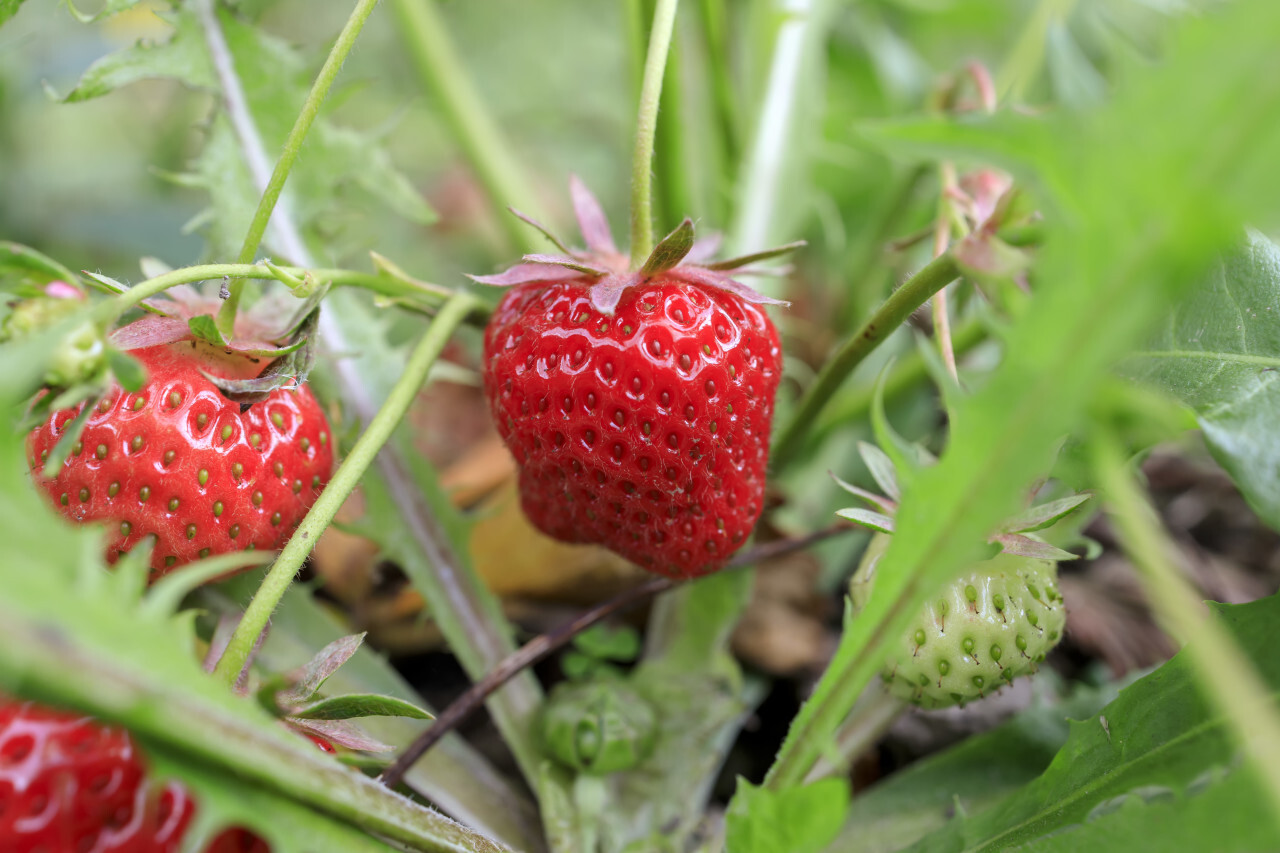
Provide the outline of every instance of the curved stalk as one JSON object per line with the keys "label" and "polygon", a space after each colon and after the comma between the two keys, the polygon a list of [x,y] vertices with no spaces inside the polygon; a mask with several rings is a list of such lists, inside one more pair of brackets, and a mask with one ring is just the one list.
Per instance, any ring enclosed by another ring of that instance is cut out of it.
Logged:
{"label": "curved stalk", "polygon": [[201,282],[221,278],[236,280],[251,279],[271,279],[279,281],[292,289],[296,287],[298,278],[309,275],[316,280],[339,286],[350,286],[368,290],[382,296],[423,302],[424,308],[437,306],[450,296],[452,291],[441,286],[412,284],[402,279],[372,273],[336,268],[311,268],[288,266],[272,268],[261,264],[208,264],[180,268],[141,282],[101,305],[96,318],[109,324],[142,302],[178,285]]}
{"label": "curved stalk", "polygon": [[772,451],[771,464],[776,469],[788,463],[799,449],[801,439],[820,413],[852,371],[897,329],[918,308],[937,292],[959,276],[959,269],[950,254],[944,254],[929,263],[893,293],[876,312],[826,363],[786,425],[781,431]]}
{"label": "curved stalk", "polygon": [[[301,149],[303,143],[336,76],[378,0],[358,0],[357,4],[327,57],[286,140],[280,157],[268,181],[238,257],[239,263],[249,263],[257,252],[288,175]],[[230,333],[243,288],[243,281],[237,281],[230,287],[230,294],[219,313],[218,325],[225,335]]]}
{"label": "curved stalk", "polygon": [[653,248],[652,197],[652,164],[658,111],[669,50],[673,34],[678,0],[658,0],[651,31],[638,112],[632,164],[630,249],[632,269],[641,267]]}
{"label": "curved stalk", "polygon": [[257,638],[265,627],[272,613],[315,544],[403,418],[427,377],[428,373],[453,333],[476,304],[475,297],[458,292],[446,303],[411,353],[403,373],[385,402],[279,555],[245,612],[215,670],[215,675],[232,685],[237,679]]}

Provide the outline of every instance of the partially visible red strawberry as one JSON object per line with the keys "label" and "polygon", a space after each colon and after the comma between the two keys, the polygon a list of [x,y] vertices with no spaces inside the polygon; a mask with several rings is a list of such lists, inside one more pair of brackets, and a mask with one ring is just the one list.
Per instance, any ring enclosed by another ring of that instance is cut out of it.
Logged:
{"label": "partially visible red strawberry", "polygon": [[0,698],[0,850],[10,853],[170,853],[177,850],[195,807],[185,790],[176,783],[160,785],[148,780],[143,758],[126,731],[104,726],[84,716],[53,710],[35,704]]}
{"label": "partially visible red strawberry", "polygon": [[71,455],[54,477],[45,480],[38,471],[79,409],[56,412],[28,438],[29,459],[36,481],[63,514],[74,521],[109,521],[108,558],[111,562],[149,536],[157,537],[152,558],[153,576],[205,556],[249,548],[276,549],[286,541],[329,479],[333,463],[332,433],[318,402],[306,387],[281,388],[246,409],[226,397],[201,371],[230,380],[256,376],[266,364],[260,359],[239,353],[223,353],[204,343],[189,340],[132,350],[149,375],[139,392],[125,393],[115,386],[94,411]]}
{"label": "partially visible red strawberry", "polygon": [[270,853],[271,848],[265,841],[249,830],[237,827],[224,831],[213,840],[205,853]]}
{"label": "partially visible red strawberry", "polygon": [[762,510],[773,401],[782,370],[777,330],[757,302],[772,302],[733,280],[729,273],[763,255],[717,264],[680,263],[705,254],[705,245],[694,245],[690,221],[662,242],[641,271],[628,272],[594,200],[576,183],[575,201],[589,250],[566,256],[533,256],[506,273],[477,280],[513,287],[494,312],[485,334],[484,383],[494,421],[518,463],[522,507],[533,524],[563,541],[601,544],[653,572],[684,579],[716,571],[745,542]]}
{"label": "partially visible red strawberry", "polygon": [[[92,718],[0,696],[0,851],[7,853],[173,853],[178,850],[197,807],[187,790],[178,782],[159,784],[149,779],[145,759],[126,730],[101,724]],[[250,831],[239,827],[222,831],[204,853],[271,853],[266,842]]]}

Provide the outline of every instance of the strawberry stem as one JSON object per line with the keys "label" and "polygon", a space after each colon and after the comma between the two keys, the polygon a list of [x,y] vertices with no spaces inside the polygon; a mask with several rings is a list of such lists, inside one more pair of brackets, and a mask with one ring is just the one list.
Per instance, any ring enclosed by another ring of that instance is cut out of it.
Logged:
{"label": "strawberry stem", "polygon": [[130,287],[95,309],[95,318],[109,326],[129,310],[175,286],[227,277],[234,282],[245,279],[275,279],[293,288],[290,279],[295,282],[309,274],[312,280],[339,286],[352,286],[368,290],[379,295],[399,300],[424,310],[436,309],[453,293],[448,288],[413,280],[403,275],[371,273],[335,268],[278,267],[264,264],[209,264],[176,269]]}
{"label": "strawberry stem", "polygon": [[894,292],[852,337],[848,339],[826,363],[775,442],[771,458],[771,466],[777,471],[798,452],[802,439],[819,414],[853,370],[897,329],[911,314],[945,286],[959,276],[959,270],[952,256],[948,253],[934,259]]}
{"label": "strawberry stem", "polygon": [[321,534],[326,529],[401,421],[426,379],[431,368],[456,329],[480,303],[467,293],[456,293],[446,302],[410,355],[404,371],[382,407],[371,421],[276,560],[245,612],[215,670],[215,676],[233,686],[255,642]]}
{"label": "strawberry stem", "polygon": [[[264,191],[237,259],[243,264],[250,263],[258,250],[289,173],[301,149],[304,140],[313,123],[332,84],[378,0],[359,0],[324,63],[284,144],[283,149]],[[243,280],[237,280],[230,286],[230,295],[225,301],[218,317],[218,326],[225,336],[230,336],[243,287]],[[305,259],[293,258],[297,262]]]}
{"label": "strawberry stem", "polygon": [[652,198],[651,173],[658,111],[666,65],[673,33],[678,0],[658,0],[651,31],[640,96],[632,168],[631,207],[631,267],[636,270],[645,262],[653,248]]}

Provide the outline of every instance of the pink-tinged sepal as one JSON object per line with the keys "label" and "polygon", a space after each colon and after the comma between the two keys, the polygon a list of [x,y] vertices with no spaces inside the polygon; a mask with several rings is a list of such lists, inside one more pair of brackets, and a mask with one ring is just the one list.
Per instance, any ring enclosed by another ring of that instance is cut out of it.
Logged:
{"label": "pink-tinged sepal", "polygon": [[595,252],[606,254],[619,254],[612,237],[608,220],[599,202],[577,175],[570,175],[570,191],[577,220],[588,249]]}
{"label": "pink-tinged sepal", "polygon": [[580,179],[571,175],[570,188],[576,217],[587,248],[583,250],[572,249],[537,220],[513,209],[512,213],[544,235],[559,250],[559,254],[526,254],[520,263],[499,274],[467,276],[480,284],[504,287],[585,279],[591,282],[591,298],[593,307],[605,314],[613,314],[626,288],[643,284],[661,277],[728,292],[747,302],[755,304],[785,305],[789,303],[766,296],[729,275],[779,274],[778,270],[747,268],[751,264],[772,259],[806,244],[799,242],[718,262],[710,261],[722,243],[719,233],[698,241],[692,219],[686,218],[654,248],[638,271],[631,270],[627,258],[618,252],[602,207]]}

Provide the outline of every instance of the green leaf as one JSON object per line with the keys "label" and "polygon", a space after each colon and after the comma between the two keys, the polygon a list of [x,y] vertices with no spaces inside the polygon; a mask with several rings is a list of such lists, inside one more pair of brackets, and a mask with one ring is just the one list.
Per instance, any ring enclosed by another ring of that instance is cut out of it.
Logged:
{"label": "green leaf", "polygon": [[1240,487],[1253,509],[1274,528],[1280,529],[1280,363],[1280,247],[1259,233],[1250,232],[1243,244],[1216,263],[1200,287],[1179,304],[1144,351],[1134,354],[1120,365],[1125,374],[1174,394],[1196,412],[1209,449]]}
{"label": "green leaf", "polygon": [[1091,499],[1092,494],[1078,494],[1034,506],[1002,522],[996,531],[1000,533],[1022,533],[1033,532],[1047,528],[1071,513],[1081,505]]}
{"label": "green leaf", "polygon": [[836,515],[861,525],[883,533],[892,534],[894,530],[894,522],[892,517],[872,511],[859,508],[844,508],[836,511]]}
{"label": "green leaf", "polygon": [[226,345],[227,341],[218,327],[214,317],[209,315],[199,315],[188,318],[188,325],[195,338],[206,341],[220,347]]}
{"label": "green leaf", "polygon": [[781,788],[802,780],[849,708],[877,672],[888,651],[885,638],[899,636],[926,597],[984,552],[990,531],[1017,508],[1020,491],[1050,468],[1060,436],[1071,429],[1110,369],[1203,272],[1245,218],[1274,210],[1280,179],[1273,153],[1280,145],[1280,57],[1266,34],[1280,28],[1280,6],[1261,0],[1244,0],[1183,26],[1168,59],[1131,79],[1110,104],[1083,120],[1078,116],[1033,121],[1006,117],[979,124],[917,123],[908,136],[933,151],[966,152],[986,160],[1007,160],[1020,169],[1033,162],[1053,205],[1034,298],[1006,335],[1004,359],[981,388],[959,402],[943,459],[908,482],[895,521],[897,532],[880,563],[872,597],[842,639],[832,664],[796,719],[768,781]]}
{"label": "green leaf", "polygon": [[573,642],[574,647],[591,657],[599,659],[626,662],[634,660],[640,654],[641,640],[639,633],[635,628],[625,625],[617,626],[599,624],[578,635]]}
{"label": "green leaf", "polygon": [[365,637],[364,632],[341,637],[332,641],[319,651],[302,667],[290,676],[293,686],[276,694],[276,700],[282,708],[291,709],[310,699],[336,671],[354,655],[361,646]]}
{"label": "green leaf", "polygon": [[737,789],[726,816],[726,853],[814,853],[824,848],[839,832],[850,800],[850,788],[847,780],[830,778],[799,787],[773,791],[754,786],[739,776]]}
{"label": "green leaf", "polygon": [[694,242],[694,227],[691,219],[685,218],[680,225],[658,243],[654,248],[640,271],[642,276],[652,276],[671,269],[678,265],[691,250]]}
{"label": "green leaf", "polygon": [[416,719],[431,719],[435,716],[408,702],[394,697],[373,694],[349,694],[323,699],[292,712],[290,716],[320,720],[345,720],[359,717],[380,716],[405,717]]}
{"label": "green leaf", "polygon": [[[959,817],[910,849],[922,853],[997,851],[1011,849],[1098,850],[1280,850],[1280,829],[1270,811],[1268,798],[1245,767],[1227,720],[1205,701],[1185,652],[1180,652],[1173,660],[1126,689],[1097,715],[1083,722],[1073,722],[1067,742],[1041,776],[996,807],[969,817]],[[1242,606],[1212,605],[1214,613],[1247,653],[1274,697],[1280,696],[1280,659],[1272,653],[1280,639],[1280,597],[1275,596]],[[1196,839],[1213,838],[1212,843],[1195,843]],[[1146,839],[1133,848],[1135,838]]]}
{"label": "green leaf", "polygon": [[282,727],[252,700],[237,696],[202,672],[189,619],[124,606],[117,585],[133,585],[137,581],[106,571],[102,561],[102,534],[96,526],[72,526],[52,512],[29,486],[23,459],[23,440],[11,423],[18,411],[6,385],[0,384],[0,528],[6,559],[0,563],[0,691],[80,711],[131,729],[164,769],[191,783],[205,778],[246,803],[289,801],[289,811],[333,839],[354,839],[352,847],[303,847],[300,839],[271,830],[276,853],[321,849],[383,850],[385,846],[361,838],[368,832],[395,839],[417,850],[494,851],[498,846],[328,758]]}
{"label": "green leaf", "polygon": [[0,25],[2,25],[16,14],[23,0],[0,0]]}
{"label": "green leaf", "polygon": [[[455,819],[518,850],[540,850],[541,833],[532,803],[525,792],[516,788],[457,734],[448,735],[406,773],[406,783]],[[255,660],[265,672],[289,672],[304,666],[315,657],[315,650],[349,635],[350,627],[340,622],[334,609],[317,601],[308,588],[296,584],[290,588],[272,618],[272,627]],[[326,689],[336,694],[373,693],[396,696],[421,707],[429,707],[384,657],[365,644],[326,680]],[[207,588],[199,593],[201,606],[218,614],[238,616],[244,605],[256,590],[259,578],[247,573],[225,581],[215,591]],[[397,717],[363,718],[359,726],[378,740],[404,748],[423,731],[423,721]]]}
{"label": "green leaf", "polygon": [[1080,688],[1068,699],[1054,705],[1027,709],[989,732],[966,739],[956,746],[922,760],[896,773],[855,797],[841,834],[828,848],[829,853],[891,853],[902,849],[949,822],[957,811],[973,815],[997,804],[1042,774],[1070,735],[1071,720],[1091,717],[1116,696],[1123,684],[1112,683],[1099,688]]}
{"label": "green leaf", "polygon": [[[59,280],[75,285],[79,284],[79,277],[68,268],[57,261],[30,247],[9,241],[0,241],[0,281],[14,276],[22,283],[43,285],[50,281]],[[4,15],[0,4],[0,23],[3,23]],[[1,5],[6,0],[0,0]]]}
{"label": "green leaf", "polygon": [[169,41],[158,43],[140,41],[133,46],[100,59],[86,70],[74,88],[61,99],[68,104],[83,101],[107,94],[121,87],[145,79],[172,78],[193,87],[217,91],[218,87],[213,69],[207,55],[202,33],[194,15],[186,11],[162,16],[176,27]]}
{"label": "green leaf", "polygon": [[142,0],[106,0],[97,13],[85,13],[80,11],[71,0],[66,0],[66,5],[74,17],[82,23],[91,23],[130,9],[138,5]]}

